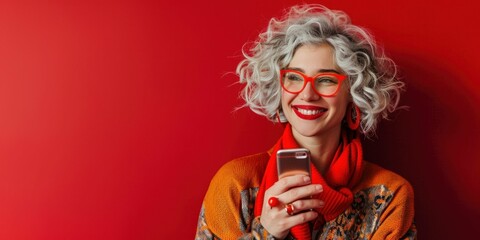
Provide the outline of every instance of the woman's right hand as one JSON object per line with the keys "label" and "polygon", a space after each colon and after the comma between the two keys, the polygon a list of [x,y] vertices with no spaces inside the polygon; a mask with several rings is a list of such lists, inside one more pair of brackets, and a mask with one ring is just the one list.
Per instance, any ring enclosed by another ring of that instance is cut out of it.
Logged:
{"label": "woman's right hand", "polygon": [[[288,234],[291,227],[317,219],[318,213],[310,209],[320,208],[324,206],[324,202],[315,198],[311,198],[309,197],[320,193],[324,190],[320,184],[310,184],[310,177],[303,175],[297,175],[293,176],[285,177],[279,180],[273,185],[265,191],[261,216],[260,221],[263,227],[272,235],[278,239],[284,239]],[[280,203],[275,207],[271,207],[268,203],[268,200],[272,197],[277,197]],[[287,204],[292,204],[294,210],[292,215],[288,214],[285,208]]]}

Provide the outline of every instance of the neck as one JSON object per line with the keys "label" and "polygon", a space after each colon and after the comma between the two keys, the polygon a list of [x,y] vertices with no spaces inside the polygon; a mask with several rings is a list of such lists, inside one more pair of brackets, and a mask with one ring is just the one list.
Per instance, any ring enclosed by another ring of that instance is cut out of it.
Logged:
{"label": "neck", "polygon": [[313,164],[319,172],[323,175],[327,171],[339,145],[341,130],[340,126],[339,128],[320,135],[310,136],[304,136],[299,133],[292,128],[292,133],[295,139],[300,146],[306,148],[310,151],[311,155],[311,160]]}

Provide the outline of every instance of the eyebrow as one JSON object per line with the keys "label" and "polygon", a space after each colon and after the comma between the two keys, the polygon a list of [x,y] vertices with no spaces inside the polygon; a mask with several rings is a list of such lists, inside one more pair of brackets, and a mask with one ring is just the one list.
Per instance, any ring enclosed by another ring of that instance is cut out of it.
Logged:
{"label": "eyebrow", "polygon": [[[334,69],[321,69],[316,72],[318,73],[333,72],[338,74],[342,74],[340,72]],[[304,73],[306,72],[302,69],[300,68],[291,68],[287,67],[286,69],[290,70],[294,70]]]}

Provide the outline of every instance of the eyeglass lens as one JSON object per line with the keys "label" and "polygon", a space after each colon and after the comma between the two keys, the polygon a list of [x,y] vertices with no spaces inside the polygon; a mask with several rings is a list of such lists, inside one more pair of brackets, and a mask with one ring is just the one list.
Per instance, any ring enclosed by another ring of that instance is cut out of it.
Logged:
{"label": "eyeglass lens", "polygon": [[[318,93],[324,95],[328,95],[332,94],[336,92],[340,82],[338,78],[333,75],[330,75],[327,73],[323,74],[319,74],[314,77],[313,86]],[[306,81],[303,76],[297,73],[293,72],[288,72],[283,75],[282,80],[283,87],[288,91],[294,93],[300,92],[303,88],[306,83],[304,82]]]}

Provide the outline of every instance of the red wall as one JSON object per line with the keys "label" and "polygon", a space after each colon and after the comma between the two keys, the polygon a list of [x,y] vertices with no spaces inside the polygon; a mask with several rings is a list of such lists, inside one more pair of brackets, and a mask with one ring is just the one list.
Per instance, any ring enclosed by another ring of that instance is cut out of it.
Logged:
{"label": "red wall", "polygon": [[[72,1],[1,1],[0,6],[0,239],[193,239],[202,198],[215,171],[229,159],[269,148],[278,136],[281,129],[246,109],[232,111],[242,103],[237,97],[240,86],[232,84],[237,80],[233,72],[240,58],[242,43],[255,38],[271,16],[278,16],[283,9],[297,1],[220,1],[216,4],[204,4],[199,1]],[[398,112],[380,126],[377,139],[365,143],[367,158],[399,173],[410,180],[415,189],[416,217],[420,239],[467,238],[474,232],[480,216],[480,158],[479,147],[480,123],[478,79],[480,34],[476,25],[480,20],[475,7],[457,1],[428,3],[407,0],[395,3],[384,1],[322,1],[328,7],[347,11],[355,23],[369,28],[397,63],[408,89],[401,102],[411,109]]]}

